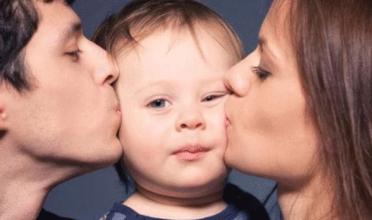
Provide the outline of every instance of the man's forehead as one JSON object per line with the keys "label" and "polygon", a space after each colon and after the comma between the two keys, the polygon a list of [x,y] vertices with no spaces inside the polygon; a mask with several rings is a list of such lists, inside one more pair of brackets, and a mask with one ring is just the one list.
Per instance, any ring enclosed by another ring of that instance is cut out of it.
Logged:
{"label": "man's forehead", "polygon": [[69,5],[68,5],[62,0],[55,0],[48,3],[44,2],[44,0],[33,0],[37,3],[35,5],[39,15],[39,23],[38,28],[35,34],[35,38],[37,38],[40,43],[45,44],[45,43],[53,45],[63,46],[65,42],[75,36],[82,33],[81,27],[81,23],[80,19],[72,9]]}
{"label": "man's forehead", "polygon": [[69,5],[66,4],[64,0],[51,0],[47,3],[45,3],[45,0],[36,0],[37,2],[36,7],[40,17],[39,24],[43,24],[43,23],[55,25],[59,25],[59,27],[69,29],[76,29],[76,27],[80,25],[81,22],[80,19],[72,9]]}

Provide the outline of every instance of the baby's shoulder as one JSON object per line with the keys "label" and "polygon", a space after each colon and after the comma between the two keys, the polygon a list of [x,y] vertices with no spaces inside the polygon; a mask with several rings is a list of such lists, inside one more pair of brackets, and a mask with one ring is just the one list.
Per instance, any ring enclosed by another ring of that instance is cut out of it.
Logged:
{"label": "baby's shoulder", "polygon": [[226,203],[235,207],[243,213],[246,213],[250,218],[248,219],[253,220],[268,220],[270,219],[268,214],[264,206],[263,205],[256,197],[249,193],[244,191],[234,184],[228,183],[225,187],[224,189],[223,198]]}

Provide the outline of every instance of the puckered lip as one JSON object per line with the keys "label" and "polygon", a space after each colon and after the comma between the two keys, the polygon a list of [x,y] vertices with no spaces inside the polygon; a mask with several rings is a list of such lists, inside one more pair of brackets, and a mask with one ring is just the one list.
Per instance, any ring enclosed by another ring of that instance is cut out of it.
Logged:
{"label": "puckered lip", "polygon": [[231,125],[231,122],[228,116],[226,116],[225,119],[225,126],[227,127]]}
{"label": "puckered lip", "polygon": [[113,109],[114,109],[115,112],[121,113],[121,108],[119,103],[117,104],[115,104]]}
{"label": "puckered lip", "polygon": [[190,144],[181,147],[174,151],[172,154],[177,154],[185,152],[192,153],[199,153],[211,151],[209,150],[211,149],[202,145],[196,144]]}

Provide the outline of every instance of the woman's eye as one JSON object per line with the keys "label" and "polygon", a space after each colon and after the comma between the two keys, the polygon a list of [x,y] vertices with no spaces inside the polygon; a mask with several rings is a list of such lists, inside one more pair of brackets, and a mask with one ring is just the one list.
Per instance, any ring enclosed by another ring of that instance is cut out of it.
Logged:
{"label": "woman's eye", "polygon": [[158,99],[156,99],[152,101],[148,104],[147,103],[147,107],[154,108],[164,108],[168,106],[169,104],[169,103],[166,99],[160,98]]}
{"label": "woman's eye", "polygon": [[70,51],[65,53],[66,55],[71,57],[74,62],[75,62],[79,61],[80,55],[81,52],[83,52],[79,49],[72,51]]}
{"label": "woman's eye", "polygon": [[256,66],[252,68],[252,71],[256,74],[258,78],[262,81],[268,78],[271,74],[271,73],[258,66]]}

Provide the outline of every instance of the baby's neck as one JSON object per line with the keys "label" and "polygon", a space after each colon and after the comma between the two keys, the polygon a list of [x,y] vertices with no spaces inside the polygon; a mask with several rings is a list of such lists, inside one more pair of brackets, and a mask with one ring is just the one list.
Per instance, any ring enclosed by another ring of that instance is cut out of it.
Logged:
{"label": "baby's neck", "polygon": [[138,213],[142,215],[166,219],[196,219],[214,215],[220,212],[226,208],[227,204],[223,201],[222,197],[223,193],[222,189],[216,192],[211,192],[210,194],[199,197],[186,198],[180,197],[174,197],[157,194],[149,191],[142,188],[138,188],[136,192],[127,199],[123,204],[133,209]]}

